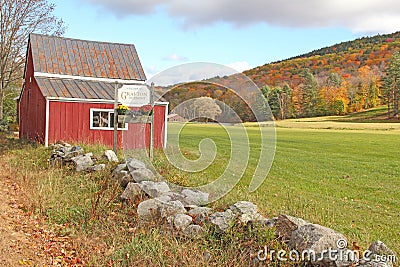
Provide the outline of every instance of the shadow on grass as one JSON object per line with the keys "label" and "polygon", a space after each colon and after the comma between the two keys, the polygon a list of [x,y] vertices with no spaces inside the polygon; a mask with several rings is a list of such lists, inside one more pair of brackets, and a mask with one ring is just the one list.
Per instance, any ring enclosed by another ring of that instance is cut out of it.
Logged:
{"label": "shadow on grass", "polygon": [[41,144],[34,142],[29,141],[25,139],[23,139],[15,138],[12,134],[5,132],[0,132],[0,155],[3,155],[8,151],[18,150],[30,147],[31,148],[35,148],[39,146],[41,146]]}
{"label": "shadow on grass", "polygon": [[394,117],[388,118],[388,112],[386,107],[382,106],[380,107],[374,108],[367,110],[362,111],[343,116],[342,116],[332,119],[332,121],[343,122],[364,123],[400,123],[399,119]]}

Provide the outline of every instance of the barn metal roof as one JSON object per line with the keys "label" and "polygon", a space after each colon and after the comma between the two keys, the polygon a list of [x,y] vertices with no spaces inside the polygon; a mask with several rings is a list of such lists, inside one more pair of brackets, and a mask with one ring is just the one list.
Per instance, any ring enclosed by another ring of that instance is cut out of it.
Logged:
{"label": "barn metal roof", "polygon": [[113,100],[114,94],[114,83],[110,83],[94,81],[88,81],[73,79],[48,78],[46,77],[36,77],[36,80],[42,93],[46,97],[72,98],[87,99],[94,99]]}
{"label": "barn metal roof", "polygon": [[[46,77],[37,77],[35,78],[44,97],[49,98],[71,99],[102,100],[107,100],[114,101],[114,97],[115,83],[99,81],[84,80],[74,79],[52,78]],[[154,92],[154,97],[155,101],[165,101],[160,95]]]}
{"label": "barn metal roof", "polygon": [[125,44],[91,41],[74,39],[43,35],[35,34],[30,34],[30,46],[32,51],[33,63],[35,72],[65,75],[114,79],[145,81],[146,78],[136,50],[134,44]]}

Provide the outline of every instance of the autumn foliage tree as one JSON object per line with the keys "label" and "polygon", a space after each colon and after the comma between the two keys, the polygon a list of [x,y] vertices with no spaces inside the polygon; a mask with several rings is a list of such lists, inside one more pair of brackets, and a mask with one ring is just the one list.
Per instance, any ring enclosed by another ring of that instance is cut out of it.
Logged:
{"label": "autumn foliage tree", "polygon": [[363,103],[363,108],[366,109],[371,108],[377,106],[379,102],[380,92],[380,75],[377,74],[378,70],[372,68],[368,66],[363,66],[358,69],[359,84],[358,86],[360,90],[360,94],[362,95]]}
{"label": "autumn foliage tree", "polygon": [[323,105],[323,109],[324,115],[342,115],[346,113],[348,104],[348,97],[347,84],[336,72],[332,72],[323,84],[320,89],[320,97],[322,101]]}
{"label": "autumn foliage tree", "polygon": [[1,0],[0,9],[0,121],[3,120],[3,103],[5,91],[12,85],[20,85],[23,74],[23,68],[25,61],[26,47],[28,38],[30,33],[37,32],[45,34],[50,34],[59,36],[63,34],[65,30],[64,22],[53,15],[55,6],[46,0]]}

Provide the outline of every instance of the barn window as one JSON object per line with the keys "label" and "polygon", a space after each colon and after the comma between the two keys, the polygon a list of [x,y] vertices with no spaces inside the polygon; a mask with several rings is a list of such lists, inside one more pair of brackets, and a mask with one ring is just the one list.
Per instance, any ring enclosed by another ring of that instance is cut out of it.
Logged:
{"label": "barn window", "polygon": [[[90,109],[90,129],[99,130],[113,130],[114,128],[114,110],[110,109]],[[118,123],[118,130],[127,130],[128,128],[128,124],[126,123]]]}

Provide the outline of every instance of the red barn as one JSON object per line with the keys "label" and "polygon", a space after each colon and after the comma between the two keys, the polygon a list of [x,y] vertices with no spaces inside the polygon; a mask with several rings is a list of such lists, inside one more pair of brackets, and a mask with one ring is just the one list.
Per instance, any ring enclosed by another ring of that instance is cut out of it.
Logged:
{"label": "red barn", "polygon": [[[146,78],[134,45],[88,41],[34,34],[31,33],[28,44],[24,77],[25,82],[20,96],[18,100],[18,109],[20,129],[20,138],[33,140],[47,145],[61,140],[70,142],[93,143],[101,143],[109,146],[113,146],[114,90],[116,82],[121,85],[144,84]],[[124,146],[131,148],[139,148],[150,144],[150,123],[126,123],[118,132],[119,147],[122,147],[122,136],[124,140]],[[168,102],[155,102],[154,111],[154,146],[160,148],[166,146],[166,127]]]}

